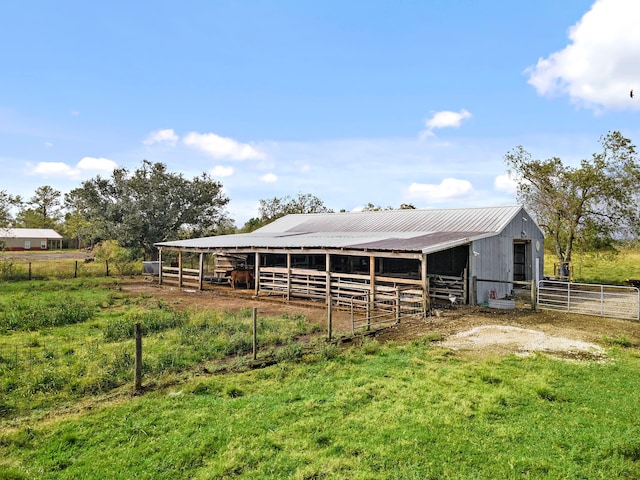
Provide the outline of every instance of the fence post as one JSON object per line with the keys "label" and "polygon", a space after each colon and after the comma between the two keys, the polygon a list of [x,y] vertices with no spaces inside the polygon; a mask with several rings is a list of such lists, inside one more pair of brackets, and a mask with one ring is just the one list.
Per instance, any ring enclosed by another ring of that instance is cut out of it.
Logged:
{"label": "fence post", "polygon": [[105,260],[106,271],[106,275],[108,278],[109,274],[109,264],[108,260]]}
{"label": "fence post", "polygon": [[76,259],[75,263],[74,272],[74,278],[77,278],[78,272],[78,262]]}
{"label": "fence post", "polygon": [[473,306],[478,304],[477,293],[477,276],[473,275],[472,278],[471,297],[470,302]]}
{"label": "fence post", "polygon": [[30,261],[28,264],[28,280],[32,280],[32,264]]}
{"label": "fence post", "polygon": [[257,360],[257,307],[253,307],[253,356],[253,360]]}
{"label": "fence post", "polygon": [[537,286],[535,278],[534,280],[531,280],[531,302],[532,310],[536,311],[537,295]]}
{"label": "fence post", "polygon": [[366,307],[367,327],[367,331],[370,331],[371,327],[371,313],[372,311],[370,299],[370,294],[368,291],[366,294]]}
{"label": "fence post", "polygon": [[142,387],[142,336],[141,325],[138,321],[134,326],[135,344],[135,363],[134,367],[135,373],[134,390],[137,392],[141,391]]}
{"label": "fence post", "polygon": [[355,333],[354,313],[354,303],[353,296],[350,301],[350,313],[352,328],[352,334]]}
{"label": "fence post", "polygon": [[401,291],[400,286],[396,286],[396,303],[395,307],[396,313],[396,322],[400,324],[401,310],[401,302],[400,304],[401,296]]}
{"label": "fence post", "polygon": [[327,306],[327,323],[328,321],[327,330],[327,336],[329,341],[331,341],[332,337],[332,300],[330,296],[328,297]]}

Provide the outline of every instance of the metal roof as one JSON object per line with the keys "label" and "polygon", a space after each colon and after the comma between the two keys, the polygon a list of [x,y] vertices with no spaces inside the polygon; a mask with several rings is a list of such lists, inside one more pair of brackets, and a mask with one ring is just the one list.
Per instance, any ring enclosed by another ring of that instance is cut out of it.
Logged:
{"label": "metal roof", "polygon": [[462,209],[428,209],[309,214],[294,214],[283,217],[251,233],[228,235],[155,243],[159,247],[200,250],[212,250],[237,248],[327,248],[385,250],[430,253],[465,244],[475,240],[500,233],[521,210],[520,206]]}
{"label": "metal roof", "polygon": [[34,238],[57,239],[62,239],[63,237],[53,229],[45,229],[23,228],[0,228],[0,238]]}

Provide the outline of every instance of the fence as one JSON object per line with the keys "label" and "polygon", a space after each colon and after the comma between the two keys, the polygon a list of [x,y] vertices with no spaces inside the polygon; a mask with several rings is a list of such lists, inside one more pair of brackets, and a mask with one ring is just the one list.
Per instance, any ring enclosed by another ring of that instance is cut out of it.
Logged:
{"label": "fence", "polygon": [[74,260],[64,260],[27,262],[18,260],[0,259],[0,281],[36,280],[59,279],[65,279],[85,277],[104,277],[110,275],[110,266],[108,261],[102,262],[93,261],[89,262]]}
{"label": "fence", "polygon": [[320,332],[321,326],[307,321],[303,316],[294,315],[275,318],[258,318],[257,309],[253,309],[253,319],[248,308],[238,313],[203,313],[192,320],[184,319],[173,328],[152,330],[149,322],[143,342],[140,327],[134,328],[135,338],[120,320],[114,333],[119,335],[112,341],[102,335],[90,340],[71,340],[56,335],[44,340],[39,334],[21,334],[21,340],[0,336],[0,418],[9,418],[24,414],[34,409],[48,408],[87,396],[107,393],[118,387],[130,385],[137,390],[169,373],[179,372],[196,365],[207,365],[213,370],[234,366],[243,367],[253,361],[265,363],[298,358],[306,351],[302,342],[293,340],[301,336]]}
{"label": "fence", "polygon": [[422,318],[425,314],[423,299],[410,287],[399,287],[375,295],[375,300],[371,302],[371,297],[368,293],[360,297],[352,297],[350,305],[350,315],[353,334],[360,329],[368,331],[383,328],[410,318]]}
{"label": "fence", "polygon": [[555,311],[633,320],[640,320],[640,296],[639,289],[635,287],[629,287],[606,285],[601,285],[543,280],[538,282],[537,297],[537,307],[541,309]]}

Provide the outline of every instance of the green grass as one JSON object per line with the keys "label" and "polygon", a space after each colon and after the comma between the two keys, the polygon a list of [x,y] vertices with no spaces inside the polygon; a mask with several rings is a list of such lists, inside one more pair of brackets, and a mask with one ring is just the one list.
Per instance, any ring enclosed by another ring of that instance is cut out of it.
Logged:
{"label": "green grass", "polygon": [[330,359],[317,355],[248,373],[205,377],[59,420],[23,425],[0,434],[1,466],[16,478],[206,479],[211,478],[347,478],[351,479],[500,478],[638,478],[640,474],[640,425],[637,420],[637,392],[640,387],[640,365],[636,352],[625,350],[609,363],[570,363],[539,356],[528,358],[509,357],[478,360],[460,357],[430,346],[426,341],[407,345],[378,346],[370,349],[353,348]]}
{"label": "green grass", "polygon": [[[253,347],[252,312],[249,308],[238,312],[219,312],[208,310],[177,310],[150,295],[132,296],[122,291],[118,282],[110,279],[80,279],[54,282],[20,282],[7,284],[0,299],[0,418],[10,419],[36,412],[45,413],[50,409],[81,400],[88,396],[100,395],[132,382],[135,351],[133,336],[134,323],[141,323],[143,334],[143,374],[147,382],[156,382],[201,363],[215,361],[219,367],[232,360],[238,366],[246,363]],[[295,315],[275,318],[258,317],[258,344],[260,357],[295,358],[301,356],[302,346],[293,340],[298,336],[316,331],[319,327],[309,324],[303,316]]]}
{"label": "green grass", "polygon": [[[586,254],[574,253],[572,261],[573,269],[573,277],[574,281],[587,283],[599,283],[619,285],[623,285],[626,279],[640,279],[640,249],[634,248],[621,248],[618,254],[606,254],[590,253]],[[553,255],[545,254],[545,275],[553,275],[553,265],[559,261]]]}

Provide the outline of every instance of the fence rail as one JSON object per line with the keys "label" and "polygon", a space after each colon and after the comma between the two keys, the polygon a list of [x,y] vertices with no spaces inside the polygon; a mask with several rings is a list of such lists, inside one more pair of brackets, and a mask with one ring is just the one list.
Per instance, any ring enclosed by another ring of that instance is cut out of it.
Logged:
{"label": "fence rail", "polygon": [[537,297],[537,307],[544,310],[557,311],[607,317],[631,320],[640,320],[640,292],[638,288],[620,286],[587,284],[557,281],[542,280],[538,282]]}

